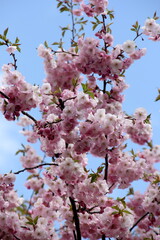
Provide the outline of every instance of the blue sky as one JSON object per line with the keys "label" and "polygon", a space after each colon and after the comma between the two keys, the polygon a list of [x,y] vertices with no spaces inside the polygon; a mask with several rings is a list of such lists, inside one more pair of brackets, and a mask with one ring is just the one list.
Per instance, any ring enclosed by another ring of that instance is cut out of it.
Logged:
{"label": "blue sky", "polygon": [[[46,40],[51,43],[59,40],[60,34],[59,26],[65,26],[71,22],[67,15],[60,14],[56,9],[56,0],[29,0],[25,1],[19,0],[1,0],[0,15],[0,34],[8,27],[9,27],[8,37],[13,41],[18,35],[21,45],[21,53],[17,53],[18,65],[18,70],[26,77],[26,81],[32,83],[41,84],[45,76],[42,61],[37,55],[37,49],[38,45]],[[136,61],[126,73],[126,82],[131,86],[126,92],[126,100],[124,103],[124,110],[130,114],[132,114],[136,108],[141,107],[146,108],[148,114],[152,113],[153,133],[154,131],[153,139],[155,144],[160,144],[160,102],[153,102],[157,95],[157,90],[160,86],[160,77],[159,73],[160,63],[160,42],[154,42],[147,40],[147,37],[144,37],[145,41],[137,40],[137,45],[140,47],[147,47],[147,55],[140,60]],[[152,17],[154,12],[157,11],[157,15],[160,15],[160,9],[159,0],[136,0],[132,1],[126,0],[110,0],[109,5],[109,9],[115,9],[115,18],[114,23],[112,26],[115,44],[122,43],[127,40],[131,40],[135,37],[134,33],[130,31],[131,26],[137,19],[142,26],[147,17]],[[21,144],[25,142],[24,138],[17,132],[21,129],[13,122],[7,122],[0,113],[0,135],[1,139],[0,146],[0,172],[7,172],[12,169],[14,171],[22,168],[15,153]],[[0,66],[10,61],[10,57],[2,46],[0,49]],[[23,193],[23,181],[26,175],[18,176],[18,181],[16,186],[21,194]],[[87,32],[86,36],[90,36],[94,34],[87,28]],[[67,40],[69,42],[69,35]]]}

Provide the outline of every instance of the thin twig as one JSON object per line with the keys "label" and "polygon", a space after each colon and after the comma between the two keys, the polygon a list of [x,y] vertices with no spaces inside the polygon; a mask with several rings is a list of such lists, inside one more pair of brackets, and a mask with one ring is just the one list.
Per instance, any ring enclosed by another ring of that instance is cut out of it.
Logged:
{"label": "thin twig", "polygon": [[[102,13],[103,26],[103,30],[106,35],[106,24],[105,23],[106,15],[103,15]],[[104,42],[104,48],[106,52],[107,50],[107,45],[105,41]]]}
{"label": "thin twig", "polygon": [[129,231],[131,232],[138,224],[138,223],[144,219],[149,213],[150,212],[148,212],[144,214],[135,224],[131,227]]}
{"label": "thin twig", "polygon": [[18,174],[23,172],[26,171],[31,170],[44,166],[50,166],[55,165],[53,166],[58,166],[58,164],[54,163],[44,163],[37,165],[37,166],[25,168],[16,172],[14,172],[14,174]]}
{"label": "thin twig", "polygon": [[72,0],[70,1],[71,5],[71,11],[72,25],[72,31],[71,29],[72,33],[72,38],[71,45],[72,45],[75,39],[75,25],[73,11],[73,4]]}
{"label": "thin twig", "polygon": [[[105,34],[106,32],[106,26],[105,22],[106,16],[104,15],[102,15],[103,25],[103,30]],[[106,84],[107,84],[106,80],[104,80],[103,85],[103,91],[104,95],[106,91]],[[105,41],[104,42],[104,49],[106,53],[107,51],[107,45]]]}
{"label": "thin twig", "polygon": [[17,60],[14,53],[9,54],[12,56],[14,63],[11,65],[13,65],[15,70],[17,70]]}
{"label": "thin twig", "polygon": [[[14,64],[13,62],[12,66],[13,66],[16,71],[17,69],[17,61],[16,57],[14,53],[11,53],[10,56],[12,56]],[[7,41],[6,39],[5,44],[8,48],[10,45],[8,44],[8,40]]]}
{"label": "thin twig", "polygon": [[137,33],[136,37],[132,40],[135,41],[138,37],[142,35],[144,33]]}
{"label": "thin twig", "polygon": [[104,180],[106,180],[107,182],[108,176],[108,155],[106,153],[105,160],[105,167]]}
{"label": "thin twig", "polygon": [[25,115],[36,123],[37,123],[37,120],[29,114],[27,112],[23,111],[20,112],[24,115]]}
{"label": "thin twig", "polygon": [[62,48],[61,47],[61,51],[56,51],[52,49],[51,51],[55,54],[57,53],[62,54],[64,53],[69,54],[73,56],[80,56],[78,54],[67,51],[66,51]]}
{"label": "thin twig", "polygon": [[19,238],[15,235],[13,233],[13,237],[18,240],[20,240],[20,238]]}
{"label": "thin twig", "polygon": [[75,202],[73,198],[71,197],[69,197],[72,207],[73,215],[74,215],[74,219],[76,230],[76,236],[77,234],[76,239],[77,240],[81,240],[81,237],[80,224],[78,215]]}
{"label": "thin twig", "polygon": [[9,100],[9,98],[6,94],[1,91],[0,90],[0,94],[5,98]]}

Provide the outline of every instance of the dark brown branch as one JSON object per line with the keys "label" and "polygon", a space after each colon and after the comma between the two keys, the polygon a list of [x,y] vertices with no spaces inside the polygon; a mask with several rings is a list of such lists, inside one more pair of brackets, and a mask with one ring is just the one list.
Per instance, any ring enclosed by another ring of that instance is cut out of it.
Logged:
{"label": "dark brown branch", "polygon": [[23,111],[21,111],[23,115],[25,115],[36,123],[37,123],[37,120],[29,114],[27,112]]}
{"label": "dark brown branch", "polygon": [[74,43],[75,37],[75,25],[73,11],[73,4],[72,0],[70,1],[71,5],[71,11],[72,25],[72,31],[71,29],[72,34],[72,38],[71,45]]}
{"label": "dark brown branch", "polygon": [[18,240],[20,240],[20,238],[19,238],[15,235],[13,233],[13,237]]}
{"label": "dark brown branch", "polygon": [[25,168],[16,172],[14,172],[14,174],[18,174],[28,170],[32,170],[43,166],[50,166],[55,165],[53,166],[58,166],[58,164],[54,163],[43,163],[36,166],[27,168]]}
{"label": "dark brown branch", "polygon": [[105,160],[105,166],[104,179],[105,180],[107,181],[108,177],[108,155],[106,153]]}
{"label": "dark brown branch", "polygon": [[13,65],[15,70],[17,70],[17,60],[14,53],[9,54],[12,56],[14,62]]}
{"label": "dark brown branch", "polygon": [[135,224],[131,227],[129,231],[131,232],[138,224],[138,223],[144,219],[149,213],[150,212],[148,212],[144,214]]}
{"label": "dark brown branch", "polygon": [[[105,23],[106,15],[103,15],[102,13],[103,26],[103,31],[106,35],[106,24]],[[105,41],[104,42],[104,48],[107,53],[107,45]]]}
{"label": "dark brown branch", "polygon": [[81,237],[80,224],[78,215],[75,202],[73,198],[71,197],[69,197],[71,204],[74,217],[74,219],[76,230],[76,240],[81,240]]}
{"label": "dark brown branch", "polygon": [[1,91],[0,90],[0,94],[5,98],[9,100],[9,98],[6,94]]}
{"label": "dark brown branch", "polygon": [[107,84],[106,80],[104,80],[103,85],[103,91],[104,95],[106,91],[106,86]]}
{"label": "dark brown branch", "polygon": [[58,53],[62,54],[60,53],[64,53],[69,54],[73,56],[80,56],[78,54],[67,51],[66,51],[62,48],[61,47],[61,51],[56,51],[52,49],[51,50],[54,54]]}
{"label": "dark brown branch", "polygon": [[[102,15],[103,25],[103,30],[105,34],[106,32],[106,24],[105,23],[106,15]],[[104,80],[103,85],[103,91],[104,95],[106,91],[106,84],[107,84],[106,80]],[[104,49],[106,53],[107,51],[107,45],[105,41],[104,42]]]}
{"label": "dark brown branch", "polygon": [[105,240],[106,239],[104,233],[102,236],[102,240]]}
{"label": "dark brown branch", "polygon": [[73,231],[74,239],[77,240],[76,234],[74,229]]}
{"label": "dark brown branch", "polygon": [[[137,34],[135,38],[132,40],[134,41],[140,36],[144,33],[138,33],[137,31]],[[142,39],[144,40],[143,37]]]}

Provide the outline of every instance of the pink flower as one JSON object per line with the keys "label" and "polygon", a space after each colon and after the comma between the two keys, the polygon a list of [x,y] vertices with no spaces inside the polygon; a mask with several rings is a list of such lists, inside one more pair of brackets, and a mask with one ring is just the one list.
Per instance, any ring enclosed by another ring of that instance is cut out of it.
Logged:
{"label": "pink flower", "polygon": [[74,9],[73,12],[73,14],[77,16],[81,16],[82,14],[82,10],[80,9]]}
{"label": "pink flower", "polygon": [[9,54],[13,54],[17,49],[17,47],[15,46],[9,46],[6,50]]}
{"label": "pink flower", "polygon": [[131,54],[130,55],[131,58],[135,60],[139,59],[146,54],[146,48],[143,48],[139,50],[136,50]]}
{"label": "pink flower", "polygon": [[113,45],[113,41],[114,39],[112,34],[108,33],[104,34],[102,34],[102,37],[106,44],[109,44],[107,45],[111,46]]}

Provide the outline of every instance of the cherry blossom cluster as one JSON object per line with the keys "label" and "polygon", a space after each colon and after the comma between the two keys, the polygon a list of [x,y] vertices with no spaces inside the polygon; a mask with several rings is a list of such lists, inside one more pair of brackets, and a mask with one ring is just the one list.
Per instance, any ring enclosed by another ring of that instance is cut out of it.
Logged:
{"label": "cherry blossom cluster", "polygon": [[142,27],[143,31],[143,35],[144,34],[146,35],[150,37],[148,38],[154,41],[160,41],[160,24],[158,24],[154,18],[148,18],[145,23],[146,24]]}
{"label": "cherry blossom cluster", "polygon": [[[111,52],[112,53],[107,52],[107,53],[103,50],[98,49],[99,44],[100,44],[98,40],[93,38],[87,38],[85,39],[79,39],[78,42],[79,52],[79,56],[75,58],[75,64],[78,70],[84,74],[90,74],[95,73],[103,77],[102,78],[102,79],[109,78],[109,79],[113,79],[122,72],[126,69],[132,64],[134,60],[138,59],[145,55],[145,49],[136,50],[134,41],[129,41],[129,40],[120,45],[115,46]],[[112,42],[113,36],[112,35],[107,33],[102,37],[109,46],[113,43]],[[121,53],[126,52],[129,56],[124,59],[124,55]]]}
{"label": "cherry blossom cluster", "polygon": [[28,111],[32,108],[34,108],[37,106],[38,100],[36,96],[37,89],[33,86],[25,81],[24,78],[20,72],[11,70],[12,66],[10,65],[4,65],[2,69],[4,72],[4,78],[3,78],[5,86],[1,86],[0,90],[5,94],[0,96],[5,99],[0,103],[0,108],[4,115],[7,120],[15,120],[15,118],[19,116],[22,111]]}
{"label": "cherry blossom cluster", "polygon": [[74,3],[80,3],[80,8],[73,10],[73,13],[76,15],[80,16],[82,13],[83,12],[89,17],[91,17],[95,15],[98,15],[104,13],[106,9],[108,4],[108,0],[89,0],[89,4],[87,0],[87,3],[83,2],[85,1],[80,0],[73,0]]}
{"label": "cherry blossom cluster", "polygon": [[[72,61],[73,56],[70,53],[69,57],[68,54],[62,54],[63,56],[60,54],[57,56],[57,61],[54,60],[53,54],[50,49],[46,49],[42,44],[38,47],[38,55],[44,58],[45,69],[47,74],[46,82],[50,84],[51,88],[51,92],[53,92],[54,94],[55,91],[67,89],[74,90],[73,80],[75,79],[77,81],[77,85],[81,83],[80,82],[83,80],[79,77],[79,73],[75,67],[75,65]],[[63,57],[63,65],[62,63],[62,59]]]}

